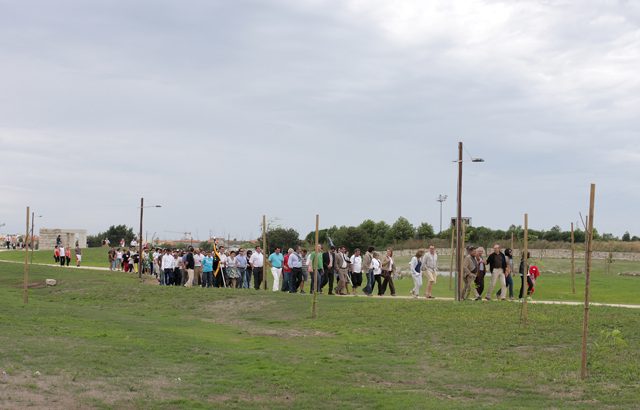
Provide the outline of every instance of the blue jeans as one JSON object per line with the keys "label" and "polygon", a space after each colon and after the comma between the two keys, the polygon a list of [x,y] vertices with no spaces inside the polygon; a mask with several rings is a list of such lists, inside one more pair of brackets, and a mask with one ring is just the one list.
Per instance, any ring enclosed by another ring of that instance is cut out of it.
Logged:
{"label": "blue jeans", "polygon": [[366,276],[367,280],[367,284],[363,290],[364,293],[368,294],[372,293],[373,287],[375,282],[374,281],[374,276],[373,269],[372,269],[367,272]]}
{"label": "blue jeans", "polygon": [[207,272],[203,272],[202,283],[202,287],[206,287],[208,288],[213,286],[213,272],[211,271]]}
{"label": "blue jeans", "polygon": [[311,274],[311,284],[310,293],[313,293],[315,290],[315,284],[317,280],[318,285],[318,289],[320,292],[320,286],[319,286],[322,280],[322,277],[324,273],[322,269],[317,269],[319,270],[314,270]]}
{"label": "blue jeans", "polygon": [[283,282],[281,287],[281,291],[285,292],[289,292],[290,291],[291,273],[292,272],[284,272],[284,269],[283,272]]}
{"label": "blue jeans", "polygon": [[164,279],[163,284],[168,286],[172,284],[173,269],[164,269]]}
{"label": "blue jeans", "polygon": [[251,287],[251,272],[250,270],[245,268],[241,273],[242,281],[242,288],[246,288],[247,289]]}

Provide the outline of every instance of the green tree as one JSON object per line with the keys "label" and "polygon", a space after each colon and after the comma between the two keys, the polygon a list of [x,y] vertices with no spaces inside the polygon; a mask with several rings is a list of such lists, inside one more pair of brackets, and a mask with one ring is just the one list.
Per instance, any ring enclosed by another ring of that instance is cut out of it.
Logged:
{"label": "green tree", "polygon": [[416,231],[414,227],[407,219],[403,217],[399,217],[394,223],[391,227],[389,233],[392,239],[396,241],[405,241],[414,237]]}
{"label": "green tree", "polygon": [[390,229],[391,229],[390,225],[383,221],[378,221],[375,225],[374,235],[371,237],[372,245],[377,246],[375,247],[381,248],[385,247],[389,243],[394,240],[390,237]]}
{"label": "green tree", "polygon": [[[299,233],[293,229],[289,228],[289,229],[278,227],[277,228],[269,229],[266,234],[267,241],[267,245],[269,249],[269,252],[272,252],[277,246],[285,250],[289,248],[294,248],[300,244]],[[262,237],[257,239],[261,241]]]}
{"label": "green tree", "polygon": [[373,220],[369,219],[367,219],[360,224],[358,228],[365,232],[370,238],[374,238],[376,234],[376,224]]}
{"label": "green tree", "polygon": [[430,223],[423,222],[416,230],[418,240],[419,239],[430,239],[434,237],[435,236],[433,227]]}
{"label": "green tree", "polygon": [[124,238],[126,246],[134,239],[135,235],[132,228],[128,227],[125,225],[119,225],[115,226],[111,225],[104,234],[109,240],[112,246],[119,246],[120,240]]}
{"label": "green tree", "polygon": [[622,239],[622,241],[626,242],[630,242],[631,240],[631,236],[629,232],[627,231],[623,234]]}

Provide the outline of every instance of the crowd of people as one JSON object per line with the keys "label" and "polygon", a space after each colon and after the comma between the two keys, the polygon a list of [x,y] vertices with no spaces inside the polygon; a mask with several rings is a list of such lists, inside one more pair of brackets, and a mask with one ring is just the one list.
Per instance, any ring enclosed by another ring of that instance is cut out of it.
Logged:
{"label": "crowd of people", "polygon": [[[327,288],[328,294],[337,295],[358,294],[359,288],[366,296],[375,294],[384,295],[389,290],[392,296],[396,296],[393,278],[396,269],[392,249],[387,249],[383,257],[370,246],[363,255],[358,248],[350,255],[345,247],[332,246],[325,251],[322,245],[318,245],[317,249],[311,252],[301,247],[291,248],[284,252],[280,246],[265,258],[269,263],[272,280],[272,290],[293,293],[314,293],[317,284],[319,294]],[[142,271],[154,276],[162,286],[253,288],[259,290],[264,279],[265,257],[260,246],[250,249],[226,250],[224,246],[220,246],[214,251],[205,251],[191,247],[185,250],[155,248],[149,251],[145,248],[141,259],[136,248],[111,248],[108,253],[110,270],[120,270],[131,273],[142,258]],[[362,288],[363,279],[367,284]]]}
{"label": "crowd of people", "polygon": [[[268,262],[272,280],[271,290],[293,293],[312,293],[317,289],[320,294],[326,290],[330,295],[364,294],[368,296],[389,294],[396,297],[394,280],[399,276],[392,248],[386,249],[383,255],[370,246],[363,254],[360,248],[351,253],[343,246],[338,247],[332,246],[325,250],[321,244],[316,249],[310,252],[302,247],[289,248],[285,253],[279,246],[267,257],[259,245],[250,250],[244,248],[228,250],[222,245],[209,252],[191,247],[183,250],[154,248],[149,251],[146,246],[140,259],[137,247],[125,248],[110,248],[108,255],[110,269],[132,272],[141,264],[142,271],[155,277],[161,286],[248,288],[260,289],[265,276],[265,262]],[[511,249],[502,250],[497,243],[487,258],[483,247],[469,247],[463,265],[464,287],[461,291],[461,299],[470,300],[492,299],[493,293],[499,283],[495,297],[499,300],[514,299],[514,268],[513,253]],[[422,297],[433,299],[433,289],[438,277],[438,256],[435,246],[431,245],[425,250],[419,250],[410,260],[409,269],[413,284],[410,294],[415,298]],[[519,269],[521,284],[519,299],[523,297],[524,276],[527,278],[527,296],[532,295],[539,272],[537,266],[526,266],[522,259]],[[492,276],[485,294],[485,277],[488,273]],[[420,290],[426,281],[424,295]],[[70,261],[61,256],[61,263]]]}
{"label": "crowd of people", "polygon": [[[470,300],[472,290],[474,300],[481,300],[484,291],[485,275],[490,272],[491,279],[489,287],[485,295],[485,300],[491,300],[493,292],[499,280],[500,288],[496,294],[496,298],[500,300],[506,300],[508,294],[509,301],[514,299],[514,285],[513,278],[514,272],[513,250],[508,248],[503,253],[499,244],[495,244],[491,254],[485,259],[484,255],[485,251],[483,247],[469,247],[463,263],[463,272],[464,286],[461,292],[461,300]],[[518,298],[523,299],[524,287],[524,277],[527,277],[527,297],[531,297],[535,289],[535,282],[541,273],[536,265],[525,264],[525,260],[522,256],[518,270],[521,284]],[[527,261],[530,257],[530,252],[527,256]]]}

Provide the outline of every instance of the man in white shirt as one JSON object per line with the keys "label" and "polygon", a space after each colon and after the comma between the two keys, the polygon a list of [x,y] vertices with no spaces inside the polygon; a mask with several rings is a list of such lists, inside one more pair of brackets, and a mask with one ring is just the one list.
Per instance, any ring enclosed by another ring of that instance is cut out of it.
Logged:
{"label": "man in white shirt", "polygon": [[438,258],[434,245],[429,245],[429,251],[425,253],[422,259],[422,270],[425,274],[427,281],[427,286],[425,296],[429,299],[433,299],[432,292],[433,285],[436,283],[437,279],[438,266],[437,262]]}
{"label": "man in white shirt", "polygon": [[290,293],[297,293],[297,290],[302,280],[302,260],[300,254],[300,248],[301,247],[297,246],[294,252],[291,253],[288,258],[288,265],[291,269],[290,284]]}
{"label": "man in white shirt", "polygon": [[193,256],[194,258],[194,286],[198,286],[202,284],[202,260],[204,259],[204,255],[202,253],[200,249],[196,249]]}
{"label": "man in white shirt", "polygon": [[350,259],[351,265],[351,275],[353,294],[357,294],[357,288],[361,286],[363,281],[362,266],[362,260],[361,251],[358,247],[354,252]]}
{"label": "man in white shirt", "polygon": [[256,245],[255,252],[253,252],[249,260],[249,263],[252,269],[254,280],[254,289],[259,291],[263,278],[264,256],[260,247]]}
{"label": "man in white shirt", "polygon": [[171,253],[169,249],[165,249],[165,252],[161,260],[161,268],[164,275],[164,285],[168,286],[173,284],[173,273],[175,265],[175,259]]}

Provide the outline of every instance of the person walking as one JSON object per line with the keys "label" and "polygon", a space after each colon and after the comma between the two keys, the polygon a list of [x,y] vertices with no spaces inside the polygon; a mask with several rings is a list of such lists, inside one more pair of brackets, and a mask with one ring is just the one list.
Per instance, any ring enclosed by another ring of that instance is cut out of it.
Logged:
{"label": "person walking", "polygon": [[71,258],[71,250],[70,246],[68,246],[65,248],[65,252],[64,254],[65,258],[64,258],[67,268],[70,264]]}
{"label": "person walking", "polygon": [[328,294],[333,295],[334,282],[336,273],[335,266],[335,262],[336,250],[335,246],[331,246],[329,250],[323,254],[323,277],[320,283],[320,292],[322,292],[324,286],[328,284]]}
{"label": "person walking", "polygon": [[188,277],[184,287],[192,287],[194,282],[195,263],[194,252],[193,247],[189,247],[185,259],[185,267]]}
{"label": "person walking", "polygon": [[82,251],[80,247],[78,246],[76,246],[75,250],[76,262],[76,266],[79,267],[80,267],[82,259]]}
{"label": "person walking", "polygon": [[202,263],[202,282],[201,286],[204,288],[209,288],[213,286],[213,263],[214,259],[211,253],[207,251],[204,255],[201,261]]}
{"label": "person walking", "polygon": [[370,246],[364,256],[362,265],[363,273],[366,273],[367,282],[363,292],[370,297],[373,291],[374,281],[374,277],[372,263],[374,247]]}
{"label": "person walking", "polygon": [[227,286],[231,288],[236,288],[241,277],[241,275],[237,267],[238,263],[237,255],[235,251],[231,251],[227,258],[226,262],[226,266],[227,276],[231,282]]}
{"label": "person walking", "polygon": [[[468,300],[471,290],[474,289],[475,290],[475,283],[476,275],[478,271],[478,263],[476,257],[476,248],[472,247],[468,247],[468,255],[464,258],[463,269],[464,287],[461,292],[460,296],[461,300]],[[479,300],[477,295],[477,291],[474,291],[476,295],[475,300]]]}
{"label": "person walking", "polygon": [[357,294],[357,290],[362,284],[363,279],[362,268],[363,260],[362,262],[361,250],[357,247],[350,259],[352,286],[352,292],[355,296]]}
{"label": "person walking", "polygon": [[240,276],[239,280],[238,287],[245,288],[245,289],[249,287],[249,283],[246,277],[247,273],[248,259],[247,261],[245,250],[241,248],[236,258],[236,267]]}
{"label": "person walking", "polygon": [[[513,300],[514,295],[513,286],[514,288],[513,279],[514,269],[513,260],[513,256],[512,249],[506,248],[504,253],[506,261],[505,280],[508,293],[509,300]],[[495,297],[499,297],[500,291],[499,290]]]}
{"label": "person walking", "polygon": [[289,293],[297,293],[299,287],[302,280],[302,266],[303,268],[302,258],[300,254],[300,248],[298,245],[295,250],[290,253],[288,259],[288,264],[291,270],[290,274]]}
{"label": "person walking", "polygon": [[345,256],[346,248],[343,246],[341,246],[336,254],[334,259],[335,265],[338,275],[338,282],[335,291],[335,295],[347,295],[344,291],[346,288],[347,279],[349,264],[349,260],[347,256]]}
{"label": "person walking", "polygon": [[320,286],[323,274],[324,258],[322,250],[322,245],[318,244],[316,247],[314,252],[310,253],[309,260],[308,270],[311,275],[311,279],[310,284],[311,284],[310,293],[314,293],[316,290],[316,283],[318,288],[318,292],[321,292],[321,288]]}
{"label": "person walking", "polygon": [[275,292],[280,290],[280,281],[282,274],[282,269],[284,261],[284,257],[281,253],[281,247],[276,247],[273,253],[270,255],[268,259],[271,265],[271,272],[274,280],[273,284],[272,291]]}
{"label": "person walking", "polygon": [[476,256],[477,271],[475,280],[476,292],[476,300],[481,300],[483,291],[484,291],[486,270],[486,263],[484,259],[484,247],[478,247],[475,252]]}
{"label": "person walking", "polygon": [[371,290],[372,295],[374,290],[377,283],[378,289],[378,296],[382,296],[382,274],[381,263],[378,252],[373,252],[373,256],[371,264],[373,273],[374,281]]}
{"label": "person walking", "polygon": [[433,299],[432,290],[437,281],[438,267],[438,256],[434,245],[430,245],[428,250],[423,257],[422,262],[422,271],[424,272],[427,282],[427,286],[425,296],[428,299]]}
{"label": "person walking", "polygon": [[308,252],[306,248],[302,248],[300,253],[301,263],[301,278],[299,288],[300,293],[303,294],[305,293],[304,288],[305,283],[309,280],[309,273],[308,269],[309,267]]}
{"label": "person walking", "polygon": [[175,259],[171,253],[169,249],[165,249],[161,261],[161,267],[164,277],[163,285],[168,286],[173,284],[174,277]]}
{"label": "person walking", "polygon": [[254,279],[254,289],[259,290],[263,279],[264,257],[261,247],[257,246],[255,248],[255,252],[253,252],[249,261],[252,271]]}
{"label": "person walking", "polygon": [[410,293],[416,299],[420,294],[420,289],[422,285],[422,259],[424,254],[424,250],[418,250],[415,255],[411,258],[410,263],[410,271],[414,285],[414,286]]}
{"label": "person walking", "polygon": [[286,292],[291,292],[291,273],[292,271],[288,263],[290,255],[294,252],[293,248],[289,248],[286,255],[284,255],[283,268],[282,270],[283,274],[283,281],[281,285],[281,291]]}
{"label": "person walking", "polygon": [[[525,267],[524,254],[523,254],[520,261],[519,272],[521,281],[521,285],[519,293],[519,300],[522,301],[524,292],[524,277],[527,276],[527,296],[529,296],[534,285],[529,274],[530,265],[527,263]],[[530,251],[527,254],[527,259],[531,258]]]}
{"label": "person walking", "polygon": [[54,260],[56,264],[60,262],[60,246],[58,245],[56,245],[54,249]]}
{"label": "person walking", "polygon": [[388,286],[390,290],[391,296],[396,296],[396,292],[393,279],[393,275],[395,270],[395,264],[393,258],[393,250],[389,247],[384,258],[383,258],[381,267],[382,269],[382,276],[383,280],[382,285],[382,294],[383,296],[386,292]]}
{"label": "person walking", "polygon": [[246,251],[247,265],[245,276],[247,284],[247,289],[251,289],[251,284],[252,276],[253,274],[251,265],[249,264],[249,260],[250,260],[253,253],[250,249]]}
{"label": "person walking", "polygon": [[486,297],[487,300],[491,300],[491,296],[495,287],[496,282],[500,281],[501,287],[499,293],[499,300],[506,300],[506,292],[507,290],[505,273],[508,267],[506,257],[501,251],[499,244],[495,244],[493,248],[493,252],[489,255],[486,262],[489,267],[489,270],[491,274],[491,281]]}
{"label": "person walking", "polygon": [[202,260],[204,259],[204,255],[198,247],[193,254],[194,262],[194,277],[193,286],[200,286],[202,282],[202,275],[203,271]]}

